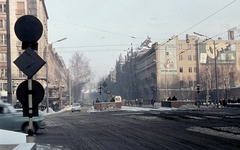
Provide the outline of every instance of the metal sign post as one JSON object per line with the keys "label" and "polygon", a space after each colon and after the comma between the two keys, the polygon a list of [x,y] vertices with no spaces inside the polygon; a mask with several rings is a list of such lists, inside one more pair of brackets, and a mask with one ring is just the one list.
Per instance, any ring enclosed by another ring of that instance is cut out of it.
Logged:
{"label": "metal sign post", "polygon": [[[43,27],[40,21],[34,16],[30,15],[26,15],[21,17],[16,21],[14,28],[15,33],[18,38],[18,39],[22,41],[22,49],[26,49],[24,53],[17,58],[14,62],[21,71],[28,76],[28,78],[27,82],[24,82],[19,85],[17,92],[17,97],[22,104],[23,106],[23,116],[28,116],[29,118],[29,127],[28,134],[29,138],[33,137],[34,133],[35,133],[33,125],[33,116],[38,116],[38,104],[42,101],[44,94],[44,92],[42,92],[42,85],[39,83],[33,82],[32,78],[42,66],[46,63],[34,50],[38,50],[38,45],[37,41],[39,40],[42,35],[43,29]],[[33,94],[33,83],[36,85],[40,84],[40,87],[35,85],[35,89]],[[36,91],[40,91],[41,92],[35,92]],[[27,98],[24,97],[27,96]],[[35,95],[34,97],[32,96]],[[33,141],[28,141],[31,142]]]}
{"label": "metal sign post", "polygon": [[33,114],[33,110],[32,95],[32,79],[28,79],[28,106],[29,110],[28,108],[29,118],[29,126],[28,135],[32,136],[34,134],[33,127],[33,120],[32,118]]}

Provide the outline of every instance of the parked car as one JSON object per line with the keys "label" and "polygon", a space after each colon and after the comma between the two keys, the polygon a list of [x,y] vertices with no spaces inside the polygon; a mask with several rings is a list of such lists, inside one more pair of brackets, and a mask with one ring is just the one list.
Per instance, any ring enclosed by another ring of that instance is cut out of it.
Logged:
{"label": "parked car", "polygon": [[73,103],[72,106],[71,112],[72,110],[72,112],[77,111],[81,111],[81,107],[80,103]]}
{"label": "parked car", "polygon": [[[27,117],[23,117],[23,112],[19,111],[16,110],[11,104],[5,103],[0,103],[0,129],[10,130],[15,131],[21,131],[25,133],[27,133],[29,128],[29,118]],[[33,129],[35,133],[36,133],[38,129],[43,128],[44,128],[45,123],[44,122],[44,118],[42,114],[39,114],[39,116],[33,117]]]}

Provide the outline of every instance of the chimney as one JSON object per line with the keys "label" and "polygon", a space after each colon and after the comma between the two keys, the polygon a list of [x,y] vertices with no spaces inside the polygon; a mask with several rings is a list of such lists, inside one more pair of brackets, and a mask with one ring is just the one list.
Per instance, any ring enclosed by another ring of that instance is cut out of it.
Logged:
{"label": "chimney", "polygon": [[232,30],[228,30],[228,40],[234,40],[234,31]]}

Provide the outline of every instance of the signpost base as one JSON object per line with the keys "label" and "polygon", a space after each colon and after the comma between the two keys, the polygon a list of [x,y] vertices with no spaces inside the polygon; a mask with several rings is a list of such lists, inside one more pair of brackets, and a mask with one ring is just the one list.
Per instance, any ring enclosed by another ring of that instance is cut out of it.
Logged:
{"label": "signpost base", "polygon": [[36,136],[32,135],[34,136],[31,136],[27,135],[26,138],[27,139],[27,143],[35,143],[36,141]]}

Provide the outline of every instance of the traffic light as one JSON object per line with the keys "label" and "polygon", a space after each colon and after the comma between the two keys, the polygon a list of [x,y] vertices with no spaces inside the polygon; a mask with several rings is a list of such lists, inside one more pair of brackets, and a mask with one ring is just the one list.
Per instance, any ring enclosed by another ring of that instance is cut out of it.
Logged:
{"label": "traffic light", "polygon": [[198,83],[197,86],[197,93],[199,93],[200,88],[198,87],[200,87]]}
{"label": "traffic light", "polygon": [[189,38],[187,33],[186,36],[186,43],[189,43]]}
{"label": "traffic light", "polygon": [[101,95],[101,91],[102,87],[100,83],[99,89],[98,87],[99,91],[98,93]]}

